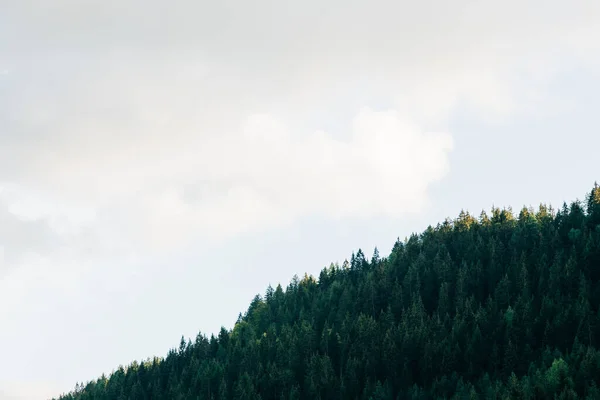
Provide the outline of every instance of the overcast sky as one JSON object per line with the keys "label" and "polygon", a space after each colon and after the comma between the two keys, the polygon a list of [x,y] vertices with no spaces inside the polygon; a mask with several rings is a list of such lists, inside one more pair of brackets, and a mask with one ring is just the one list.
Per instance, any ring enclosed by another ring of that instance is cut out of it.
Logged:
{"label": "overcast sky", "polygon": [[360,247],[370,255],[375,245],[386,256],[396,240],[467,209],[476,214],[493,206],[555,204],[582,198],[599,176],[600,4],[597,0],[549,1],[394,1],[170,0],[0,0],[0,400],[48,398],[136,359],[164,355],[181,337],[217,331],[222,324],[229,329],[256,293],[263,293],[268,283],[286,285],[294,274],[316,273],[331,262],[342,261]]}

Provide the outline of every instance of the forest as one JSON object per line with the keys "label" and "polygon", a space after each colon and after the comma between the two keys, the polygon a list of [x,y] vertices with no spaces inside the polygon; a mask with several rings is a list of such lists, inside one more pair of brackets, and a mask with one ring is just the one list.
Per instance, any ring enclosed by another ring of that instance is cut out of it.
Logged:
{"label": "forest", "polygon": [[354,399],[368,400],[421,399],[600,399],[600,188],[596,183],[584,198],[556,209],[543,204],[536,209],[524,207],[517,213],[510,208],[494,208],[477,216],[466,212],[396,242],[387,258],[376,250],[369,258],[359,249],[347,261],[324,268],[318,276],[294,277],[287,287],[267,287],[264,294],[256,296],[231,330],[224,329],[210,337],[199,332],[194,341],[184,339],[164,357],[132,362],[94,380],[76,385],[72,392],[62,395],[59,400],[167,399],[180,400],[243,400]]}

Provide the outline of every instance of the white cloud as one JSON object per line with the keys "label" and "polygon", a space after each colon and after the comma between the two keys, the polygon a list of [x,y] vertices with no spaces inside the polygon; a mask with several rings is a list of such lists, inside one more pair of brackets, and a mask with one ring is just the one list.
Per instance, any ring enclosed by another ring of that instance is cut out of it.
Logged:
{"label": "white cloud", "polygon": [[[5,65],[20,73],[0,82],[0,181],[13,190],[12,200],[4,200],[6,218],[40,226],[39,245],[24,237],[29,253],[45,255],[42,243],[66,243],[83,254],[127,254],[147,247],[168,249],[198,236],[219,240],[244,232],[271,228],[312,214],[334,218],[382,215],[394,217],[419,211],[427,201],[427,188],[447,174],[452,141],[446,125],[456,107],[468,107],[484,119],[501,120],[521,114],[556,112],[566,105],[546,90],[554,75],[572,65],[598,62],[598,1],[573,1],[568,8],[551,2],[423,2],[301,2],[215,3],[181,0],[169,8],[159,1],[59,1],[9,1],[0,21],[0,51]],[[19,246],[4,244],[8,256]]]}
{"label": "white cloud", "polygon": [[338,140],[322,131],[295,136],[284,124],[268,114],[250,115],[236,133],[190,140],[180,145],[167,148],[168,140],[150,145],[141,137],[129,147],[132,151],[117,148],[96,152],[94,146],[80,156],[52,160],[53,167],[45,170],[35,182],[54,196],[63,196],[64,202],[76,197],[83,206],[66,208],[24,199],[11,207],[13,214],[28,215],[33,219],[48,215],[55,230],[76,230],[79,224],[104,223],[109,225],[120,220],[121,226],[129,220],[134,237],[124,238],[129,241],[144,236],[151,239],[153,246],[184,240],[194,234],[221,239],[246,231],[278,226],[307,215],[322,215],[326,217],[366,217],[386,215],[395,217],[420,210],[426,200],[427,186],[442,178],[448,171],[448,153],[452,147],[451,137],[447,133],[431,134],[422,132],[418,126],[393,111],[375,111],[364,109],[353,119],[351,136],[346,140]]}
{"label": "white cloud", "polygon": [[49,240],[77,249],[76,254],[132,254],[144,249],[170,249],[195,238],[222,240],[242,232],[267,229],[315,214],[329,218],[387,216],[396,217],[421,210],[426,203],[428,187],[448,174],[452,139],[446,128],[448,118],[458,106],[467,106],[488,119],[505,119],[520,113],[554,112],[565,104],[549,95],[546,86],[565,64],[598,61],[596,2],[576,1],[568,9],[549,3],[507,1],[501,4],[461,2],[420,4],[389,2],[338,4],[312,1],[290,4],[267,2],[230,5],[180,0],[177,7],[164,8],[160,2],[109,1],[81,3],[68,0],[51,3],[32,0],[10,2],[1,29],[0,49],[6,58],[3,62],[19,72],[0,90],[0,120],[5,128],[0,139],[0,181],[13,190],[5,215],[44,227],[38,245],[27,243],[29,253],[47,255],[41,245]]}
{"label": "white cloud", "polygon": [[[151,224],[145,231],[154,232],[161,231],[161,242],[165,236],[180,241],[177,233],[198,230],[210,237],[225,237],[240,232],[281,225],[307,215],[322,215],[326,217],[369,217],[383,215],[395,217],[420,210],[426,199],[426,186],[444,177],[448,170],[448,153],[453,145],[449,134],[426,134],[391,111],[378,113],[365,108],[354,119],[352,136],[346,141],[336,140],[322,131],[298,137],[291,134],[285,126],[270,115],[251,115],[244,124],[241,136],[233,135],[203,142],[196,148],[189,148],[197,157],[187,159],[188,163],[181,163],[171,176],[190,178],[179,185],[173,184],[153,196],[140,200],[148,214],[143,219]],[[194,171],[191,177],[186,171]]]}

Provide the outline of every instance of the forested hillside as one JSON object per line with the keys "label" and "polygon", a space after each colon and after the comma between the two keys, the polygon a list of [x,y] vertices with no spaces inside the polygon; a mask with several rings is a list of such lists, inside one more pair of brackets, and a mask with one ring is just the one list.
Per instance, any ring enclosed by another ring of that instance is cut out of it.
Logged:
{"label": "forested hillside", "polygon": [[294,278],[287,287],[267,288],[265,295],[256,297],[231,331],[224,329],[216,336],[198,335],[194,342],[184,340],[165,357],[121,367],[108,376],[80,386],[60,399],[254,399],[577,399],[600,399],[600,209],[600,188],[596,185],[582,200],[555,210],[543,205],[536,210],[524,208],[515,215],[510,209],[498,209],[476,216],[463,212],[454,220],[448,220],[396,244],[388,257],[380,257],[377,251],[368,260],[360,249],[346,262],[323,269],[318,277]]}

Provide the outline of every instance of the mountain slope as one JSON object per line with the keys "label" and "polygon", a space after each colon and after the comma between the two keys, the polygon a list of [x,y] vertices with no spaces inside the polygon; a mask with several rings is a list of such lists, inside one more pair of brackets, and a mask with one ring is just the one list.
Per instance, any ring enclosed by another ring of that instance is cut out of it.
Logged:
{"label": "mountain slope", "polygon": [[600,243],[600,189],[596,184],[583,203],[575,202],[556,211],[543,205],[536,211],[524,208],[515,217],[510,210],[495,209],[476,218],[465,212],[402,242],[398,240],[388,258],[380,258],[377,251],[369,261],[360,250],[345,264],[324,269],[318,277],[294,278],[286,289],[269,287],[264,296],[256,296],[231,332],[224,329],[216,336],[198,335],[194,343],[183,341],[164,358],[135,363],[77,388],[59,399],[420,399],[600,398]]}

